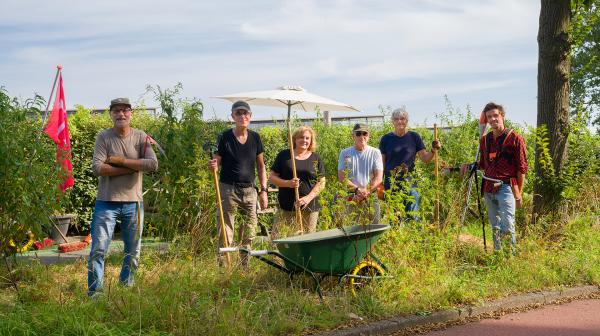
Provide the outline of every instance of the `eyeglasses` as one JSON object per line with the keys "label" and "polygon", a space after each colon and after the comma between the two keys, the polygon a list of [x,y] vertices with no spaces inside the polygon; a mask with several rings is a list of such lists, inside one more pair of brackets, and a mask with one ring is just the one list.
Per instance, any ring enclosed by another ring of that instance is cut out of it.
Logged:
{"label": "eyeglasses", "polygon": [[130,108],[114,108],[116,109],[112,109],[111,112],[116,113],[122,113],[120,112],[127,113],[132,111],[132,109]]}
{"label": "eyeglasses", "polygon": [[369,133],[365,131],[356,131],[353,133],[357,136],[369,136]]}
{"label": "eyeglasses", "polygon": [[243,116],[250,116],[251,114],[251,112],[244,110],[238,110],[234,112],[234,116],[238,117]]}

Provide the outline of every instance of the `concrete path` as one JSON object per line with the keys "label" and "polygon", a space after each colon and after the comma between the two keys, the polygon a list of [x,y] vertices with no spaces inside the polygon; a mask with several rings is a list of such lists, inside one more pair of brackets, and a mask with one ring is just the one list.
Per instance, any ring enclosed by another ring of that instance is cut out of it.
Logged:
{"label": "concrete path", "polygon": [[[85,260],[89,257],[90,251],[90,247],[81,250],[64,253],[59,253],[57,244],[50,249],[38,250],[33,250],[17,255],[17,260],[21,261],[38,260],[44,265],[66,263],[73,263],[81,259]],[[168,249],[168,243],[151,238],[142,238],[142,252],[148,248],[156,250],[165,251]],[[109,246],[108,254],[123,252],[123,242],[117,238],[112,240]],[[68,237],[68,241],[71,242],[81,241],[83,237],[76,237]]]}
{"label": "concrete path", "polygon": [[524,312],[507,314],[497,319],[488,319],[473,323],[449,328],[445,330],[431,332],[423,335],[430,336],[457,336],[462,335],[469,336],[474,335],[497,336],[600,336],[600,299],[590,299],[570,302],[560,305],[550,305],[537,309]]}

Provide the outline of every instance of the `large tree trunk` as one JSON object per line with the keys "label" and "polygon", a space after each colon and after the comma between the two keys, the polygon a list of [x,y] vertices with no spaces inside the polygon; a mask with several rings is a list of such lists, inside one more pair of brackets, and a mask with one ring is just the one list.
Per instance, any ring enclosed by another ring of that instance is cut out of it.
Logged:
{"label": "large tree trunk", "polygon": [[536,145],[536,155],[535,170],[537,177],[534,184],[534,219],[543,214],[553,207],[558,199],[555,189],[550,185],[553,178],[561,174],[566,153],[566,147],[569,130],[569,97],[570,53],[571,43],[569,34],[571,10],[571,0],[542,0],[539,23],[538,41],[539,49],[538,72],[538,90],[537,127],[546,127],[548,131],[548,148],[552,161],[553,173],[543,168],[542,148]]}

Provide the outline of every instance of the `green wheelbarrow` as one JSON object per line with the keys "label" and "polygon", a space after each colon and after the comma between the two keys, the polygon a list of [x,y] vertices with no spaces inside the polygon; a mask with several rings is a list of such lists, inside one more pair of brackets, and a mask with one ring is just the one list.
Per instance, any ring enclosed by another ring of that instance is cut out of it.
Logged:
{"label": "green wheelbarrow", "polygon": [[220,248],[219,253],[237,252],[246,254],[257,259],[286,273],[291,277],[297,274],[305,273],[310,275],[314,281],[316,290],[321,300],[323,297],[320,284],[321,280],[328,276],[335,276],[339,278],[339,283],[348,282],[351,291],[354,296],[356,291],[374,279],[381,278],[386,274],[387,267],[370,251],[380,237],[391,226],[382,224],[372,224],[370,225],[357,225],[333,229],[274,240],[277,250],[255,250],[239,247]]}

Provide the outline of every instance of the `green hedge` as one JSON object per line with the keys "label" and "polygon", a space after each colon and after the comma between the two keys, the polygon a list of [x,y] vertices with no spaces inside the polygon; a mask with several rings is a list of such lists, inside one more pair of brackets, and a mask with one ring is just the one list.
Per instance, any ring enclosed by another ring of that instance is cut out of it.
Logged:
{"label": "green hedge", "polygon": [[[4,158],[0,166],[0,202],[1,233],[8,233],[11,223],[18,223],[24,227],[33,227],[38,232],[47,221],[47,216],[57,211],[76,213],[76,228],[83,232],[88,231],[96,194],[97,178],[91,173],[91,161],[95,137],[101,130],[112,126],[107,113],[95,115],[80,105],[75,114],[69,118],[72,147],[75,186],[60,198],[56,191],[56,168],[54,164],[54,145],[44,134],[39,142],[34,141],[39,131],[39,119],[24,116],[39,116],[43,99],[32,100],[27,104],[21,104],[9,98],[4,91],[0,91],[2,129],[11,131],[0,134],[0,155]],[[196,240],[201,241],[214,237],[215,204],[214,185],[206,164],[210,155],[202,150],[206,142],[215,142],[218,134],[230,126],[227,122],[215,120],[203,121],[203,105],[199,100],[179,100],[177,87],[172,90],[154,90],[162,107],[162,114],[158,116],[147,115],[142,108],[134,113],[132,125],[147,132],[165,149],[166,157],[158,152],[159,171],[144,175],[145,204],[148,209],[146,233],[174,238],[183,233],[191,233]],[[441,166],[453,166],[473,160],[477,144],[477,119],[468,112],[463,114],[450,106],[446,112],[437,116],[442,126],[450,128],[439,133],[443,146],[440,155]],[[334,213],[330,209],[334,195],[343,188],[336,182],[338,154],[342,149],[352,145],[351,126],[327,126],[319,120],[312,125],[317,135],[317,151],[325,161],[328,183],[321,199],[325,207],[320,225],[323,229],[334,224]],[[582,187],[583,178],[598,174],[600,139],[584,127],[574,127],[569,146],[569,159],[563,181],[563,199],[573,198]],[[442,219],[450,223],[455,222],[462,203],[461,189],[463,182],[456,174],[440,178],[440,185],[436,187],[433,176],[433,164],[418,163],[416,177],[422,193],[422,216],[427,220],[432,219],[433,201],[438,194],[442,205]],[[268,168],[279,151],[287,147],[287,131],[284,125],[263,128],[259,131],[264,142],[266,163]],[[526,137],[530,167],[525,189],[526,195],[532,191],[533,170],[534,130],[517,128]],[[391,122],[381,126],[373,126],[370,144],[376,148],[382,135],[392,130]],[[430,130],[416,129],[429,149],[433,135]],[[397,214],[389,210],[384,220],[393,223]]]}

